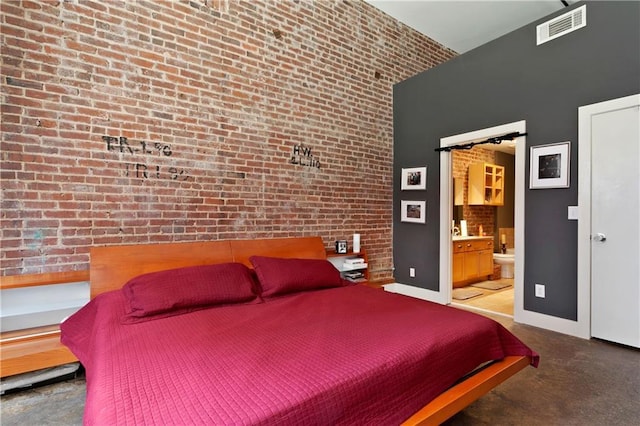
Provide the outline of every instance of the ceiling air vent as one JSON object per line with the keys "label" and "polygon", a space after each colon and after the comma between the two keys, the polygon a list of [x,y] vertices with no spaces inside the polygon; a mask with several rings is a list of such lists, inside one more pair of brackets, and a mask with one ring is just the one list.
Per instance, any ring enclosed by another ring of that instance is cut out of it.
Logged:
{"label": "ceiling air vent", "polygon": [[541,44],[559,37],[586,26],[586,4],[565,14],[559,16],[537,26],[537,45]]}

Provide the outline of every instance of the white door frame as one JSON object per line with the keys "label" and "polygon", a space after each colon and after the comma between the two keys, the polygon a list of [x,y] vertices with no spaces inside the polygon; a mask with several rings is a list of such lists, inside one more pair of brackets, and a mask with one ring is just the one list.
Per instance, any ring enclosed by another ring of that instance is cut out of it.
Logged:
{"label": "white door frame", "polygon": [[[514,282],[514,321],[579,337],[590,338],[583,333],[583,323],[536,312],[524,310],[524,287],[525,251],[524,241],[525,229],[525,176],[527,153],[525,136],[516,139],[515,180],[515,249]],[[451,222],[453,217],[452,170],[451,157],[450,153],[442,152],[440,163],[441,172],[440,177],[440,290],[437,299],[431,299],[446,304],[451,304],[452,245],[451,240]],[[526,120],[507,124],[449,137],[441,139],[441,147],[472,141],[480,140],[513,132],[526,133]],[[584,314],[580,315],[580,304],[579,307],[579,320]]]}
{"label": "white door frame", "polygon": [[578,110],[578,202],[579,206],[578,219],[578,263],[577,308],[579,337],[590,338],[591,332],[591,116],[606,112],[629,108],[640,103],[640,94],[638,94],[581,107]]}
{"label": "white door frame", "polygon": [[[451,304],[452,278],[452,234],[451,225],[453,217],[452,164],[451,153],[443,151],[440,154],[440,271],[439,279],[440,290],[436,301],[443,304]],[[514,213],[515,235],[514,320],[520,322],[523,315],[524,259],[524,202],[526,145],[525,137],[520,137],[516,139],[515,180],[515,209]],[[448,137],[441,138],[439,147],[445,147],[453,145],[486,139],[514,132],[526,133],[526,120],[515,122]]]}

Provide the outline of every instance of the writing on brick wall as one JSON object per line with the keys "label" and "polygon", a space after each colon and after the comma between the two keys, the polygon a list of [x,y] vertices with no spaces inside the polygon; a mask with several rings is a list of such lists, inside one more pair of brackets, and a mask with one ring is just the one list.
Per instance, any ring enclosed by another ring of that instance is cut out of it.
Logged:
{"label": "writing on brick wall", "polygon": [[[167,144],[159,143],[153,143],[142,140],[136,141],[123,137],[103,136],[102,138],[106,145],[107,151],[112,152],[118,152],[123,154],[153,156],[158,155],[162,157],[171,157],[173,153],[171,146]],[[143,179],[167,179],[181,181],[185,181],[190,178],[189,174],[186,170],[171,166],[157,165],[150,165],[146,163],[134,162],[136,163],[124,163],[125,176]]]}
{"label": "writing on brick wall", "polygon": [[302,166],[320,168],[320,161],[312,155],[310,148],[305,147],[301,145],[297,145],[293,147],[292,155],[290,161],[291,164],[297,164]]}

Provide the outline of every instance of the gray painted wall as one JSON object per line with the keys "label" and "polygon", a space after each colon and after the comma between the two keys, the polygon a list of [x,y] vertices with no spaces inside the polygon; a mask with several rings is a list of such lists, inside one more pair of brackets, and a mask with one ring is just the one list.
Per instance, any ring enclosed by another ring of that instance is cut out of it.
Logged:
{"label": "gray painted wall", "polygon": [[[524,309],[572,320],[577,317],[577,221],[567,221],[567,206],[577,205],[577,117],[578,107],[640,92],[640,1],[606,2],[588,1],[587,6],[587,27],[536,47],[536,25],[569,10],[564,10],[520,29],[394,86],[394,261],[396,282],[434,290],[439,290],[439,154],[433,150],[439,146],[440,138],[521,120],[527,123],[526,188],[529,183],[529,146],[571,141],[570,187],[565,189],[525,190],[525,238]],[[427,199],[427,221],[425,225],[400,222],[400,203],[402,199]],[[401,168],[428,166],[427,191],[400,191]],[[546,283],[546,299],[534,298],[534,283]],[[416,278],[409,278],[409,267],[416,267]],[[582,6],[581,1],[570,8]]]}

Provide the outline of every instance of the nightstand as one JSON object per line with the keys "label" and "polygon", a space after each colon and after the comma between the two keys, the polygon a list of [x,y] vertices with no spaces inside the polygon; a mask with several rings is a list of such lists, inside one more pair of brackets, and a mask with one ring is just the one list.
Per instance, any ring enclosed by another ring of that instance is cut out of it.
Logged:
{"label": "nightstand", "polygon": [[361,249],[360,253],[347,252],[349,253],[337,253],[333,250],[327,250],[327,258],[338,270],[343,278],[344,279],[356,283],[368,283],[369,278],[368,267],[368,260],[365,249]]}

